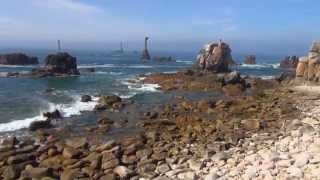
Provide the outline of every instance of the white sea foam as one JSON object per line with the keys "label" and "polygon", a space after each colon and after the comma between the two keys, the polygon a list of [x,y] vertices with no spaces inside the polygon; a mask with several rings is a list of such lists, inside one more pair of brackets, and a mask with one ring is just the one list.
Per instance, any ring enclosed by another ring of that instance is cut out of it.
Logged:
{"label": "white sea foam", "polygon": [[128,88],[132,90],[146,92],[157,92],[159,87],[161,87],[157,84],[144,84],[138,85],[138,84],[136,85],[129,85]]}
{"label": "white sea foam", "polygon": [[21,120],[16,120],[6,123],[0,124],[0,132],[6,132],[13,131],[29,127],[32,122],[37,121],[42,121],[47,119],[43,116],[44,111],[45,112],[51,112],[55,110],[59,110],[61,113],[63,117],[70,117],[76,115],[81,115],[82,112],[87,111],[92,111],[97,103],[98,99],[99,98],[93,98],[93,101],[89,102],[81,102],[79,96],[75,96],[74,99],[75,99],[74,103],[68,104],[60,104],[48,103],[48,108],[41,111],[38,116],[23,119]]}
{"label": "white sea foam", "polygon": [[0,68],[14,68],[27,67],[28,68],[37,67],[37,65],[0,65]]}
{"label": "white sea foam", "polygon": [[122,72],[112,72],[102,71],[98,71],[94,73],[99,74],[104,74],[117,75],[121,75],[124,73]]}
{"label": "white sea foam", "polygon": [[270,80],[275,78],[275,76],[259,76],[260,78],[266,80]]}
{"label": "white sea foam", "polygon": [[182,63],[190,65],[188,64],[194,64],[194,62],[193,61],[183,60],[176,60],[177,63]]}
{"label": "white sea foam", "polygon": [[129,65],[121,64],[123,65],[107,64],[103,64],[99,65],[93,64],[90,64],[86,65],[79,65],[78,68],[139,68],[137,69],[142,68],[152,68],[155,66],[147,65]]}
{"label": "white sea foam", "polygon": [[280,64],[278,63],[274,64],[252,64],[254,65],[248,64],[244,64],[240,65],[240,67],[249,68],[255,69],[270,68],[276,69],[280,67]]}

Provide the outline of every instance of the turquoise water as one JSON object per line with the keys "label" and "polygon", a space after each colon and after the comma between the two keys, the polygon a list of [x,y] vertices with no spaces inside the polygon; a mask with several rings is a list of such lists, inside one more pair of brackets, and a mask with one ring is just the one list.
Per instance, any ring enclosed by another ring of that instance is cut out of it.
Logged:
{"label": "turquoise water", "polygon": [[[67,77],[61,78],[44,78],[40,79],[24,78],[0,78],[0,132],[7,132],[19,130],[27,127],[32,121],[44,119],[41,113],[57,109],[61,110],[65,117],[73,117],[77,116],[81,117],[83,111],[91,111],[97,102],[83,103],[80,102],[81,95],[89,94],[93,96],[113,94],[117,94],[123,98],[131,99],[144,104],[155,101],[162,98],[165,99],[165,95],[156,90],[157,85],[142,85],[139,81],[139,75],[158,72],[172,72],[189,67],[194,63],[196,53],[163,52],[153,53],[154,56],[160,56],[170,55],[176,58],[177,62],[159,63],[141,63],[139,59],[140,55],[133,52],[122,54],[118,54],[99,51],[69,51],[70,54],[77,57],[78,63],[78,68],[82,68],[95,67],[96,73],[85,73],[80,76]],[[267,78],[278,74],[282,71],[277,67],[277,62],[281,57],[258,57],[259,65],[247,66],[241,66],[234,68],[243,74],[259,76]],[[5,72],[28,71],[37,66],[20,67],[18,66],[0,66],[0,72]],[[41,62],[50,51],[34,51],[24,51],[31,55],[39,57]],[[234,57],[238,60],[242,58],[239,55]]]}

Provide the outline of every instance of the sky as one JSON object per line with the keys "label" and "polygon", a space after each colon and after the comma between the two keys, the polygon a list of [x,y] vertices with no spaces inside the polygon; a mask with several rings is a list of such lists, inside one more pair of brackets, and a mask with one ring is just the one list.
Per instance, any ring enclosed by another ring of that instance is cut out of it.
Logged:
{"label": "sky", "polygon": [[320,40],[320,21],[319,14],[320,0],[314,0],[192,0],[1,0],[0,13],[0,47],[55,48],[57,39],[61,40],[63,45],[69,48],[82,49],[117,49],[120,41],[124,42],[127,49],[138,50],[143,48],[143,40],[145,36],[150,36],[150,48],[161,50],[197,51],[206,43],[216,41],[221,38],[230,45],[233,51],[240,53],[264,53],[301,54],[307,52],[313,40]]}

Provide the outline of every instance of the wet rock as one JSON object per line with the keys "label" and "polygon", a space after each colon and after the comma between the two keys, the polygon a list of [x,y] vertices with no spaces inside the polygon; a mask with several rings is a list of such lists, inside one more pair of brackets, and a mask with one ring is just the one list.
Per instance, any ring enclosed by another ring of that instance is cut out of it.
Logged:
{"label": "wet rock", "polygon": [[47,121],[35,121],[30,124],[29,129],[31,131],[35,131],[39,129],[46,129],[51,128],[53,127],[50,120],[45,120]]}
{"label": "wet rock", "polygon": [[114,107],[118,107],[117,105],[122,102],[122,100],[119,96],[113,95],[109,95],[111,96],[101,96],[98,101],[98,105],[96,105],[95,110],[99,111]]}
{"label": "wet rock", "polygon": [[92,101],[92,99],[90,95],[83,95],[81,98],[81,102],[88,102]]}
{"label": "wet rock", "polygon": [[52,112],[47,112],[43,114],[45,118],[46,117],[48,119],[62,119],[62,118],[61,114],[59,110],[56,110]]}

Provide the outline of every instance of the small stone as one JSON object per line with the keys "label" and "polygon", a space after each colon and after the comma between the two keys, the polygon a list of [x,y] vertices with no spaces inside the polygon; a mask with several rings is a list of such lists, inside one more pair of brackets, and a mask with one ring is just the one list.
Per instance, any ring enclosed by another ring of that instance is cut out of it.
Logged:
{"label": "small stone", "polygon": [[119,160],[117,159],[112,159],[112,160],[105,162],[102,163],[102,169],[106,170],[107,169],[112,169],[119,165]]}
{"label": "small stone", "polygon": [[308,151],[312,153],[320,153],[320,144],[316,144],[315,143],[311,144],[308,148]]}
{"label": "small stone", "polygon": [[2,178],[5,180],[10,180],[15,179],[19,177],[20,171],[19,172],[18,168],[15,167],[11,165],[9,166],[4,167],[2,175]]}
{"label": "small stone", "polygon": [[133,171],[124,166],[118,166],[112,171],[119,176],[121,178],[127,178],[134,173],[133,172]]}
{"label": "small stone", "polygon": [[186,172],[184,172],[177,175],[179,179],[190,180],[195,180],[196,178],[196,174],[194,172],[190,171]]}
{"label": "small stone", "polygon": [[313,118],[308,117],[304,119],[303,118],[302,122],[309,125],[314,126],[319,125],[320,123],[318,120]]}
{"label": "small stone", "polygon": [[308,163],[310,158],[310,155],[309,155],[305,153],[301,153],[299,154],[298,154],[293,157],[295,160],[294,166],[295,165],[297,167],[302,167]]}
{"label": "small stone", "polygon": [[157,172],[160,172],[158,173],[163,174],[171,170],[171,169],[168,164],[164,163],[166,164],[162,164],[157,167]]}
{"label": "small stone", "polygon": [[190,159],[188,162],[189,168],[195,171],[199,171],[204,167],[204,163],[200,161],[195,161],[197,160]]}
{"label": "small stone", "polygon": [[64,147],[63,153],[63,157],[71,159],[77,158],[81,153],[79,150],[73,148],[67,147],[65,149]]}
{"label": "small stone", "polygon": [[80,175],[80,171],[77,169],[65,169],[62,173],[60,177],[61,180],[71,180],[78,179],[79,175]]}
{"label": "small stone", "polygon": [[46,168],[26,168],[26,171],[25,169],[24,173],[27,177],[34,178],[40,178],[45,177],[50,175],[50,169]]}
{"label": "small stone", "polygon": [[81,148],[85,148],[88,144],[87,139],[85,138],[71,138],[73,139],[68,139],[66,140],[66,144],[71,147],[76,149]]}
{"label": "small stone", "polygon": [[109,140],[111,141],[108,141],[104,144],[99,146],[99,147],[96,148],[97,151],[100,152],[111,149],[112,148],[116,145],[116,142],[113,140]]}
{"label": "small stone", "polygon": [[302,178],[303,176],[303,172],[298,168],[294,166],[289,166],[291,167],[287,168],[287,173],[292,177],[298,178]]}
{"label": "small stone", "polygon": [[247,168],[244,175],[245,178],[251,179],[255,177],[256,177],[257,173],[257,168],[253,166],[251,166],[247,167]]}
{"label": "small stone", "polygon": [[292,160],[281,160],[277,162],[277,166],[282,167],[286,167],[286,168],[291,166],[292,164]]}

